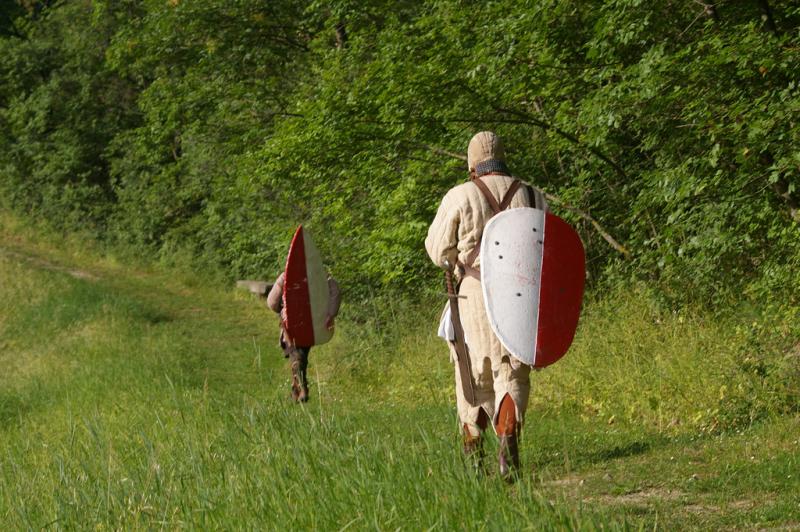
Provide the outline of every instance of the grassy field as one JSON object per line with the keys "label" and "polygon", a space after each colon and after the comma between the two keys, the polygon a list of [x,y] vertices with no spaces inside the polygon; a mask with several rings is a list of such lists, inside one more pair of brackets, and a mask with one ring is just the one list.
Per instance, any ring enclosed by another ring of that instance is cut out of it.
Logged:
{"label": "grassy field", "polygon": [[433,335],[440,302],[420,308],[397,302],[374,309],[343,307],[335,340],[311,353],[312,400],[304,406],[289,402],[289,372],[277,346],[277,322],[257,299],[182,272],[124,266],[66,244],[44,244],[7,227],[0,232],[0,514],[2,529],[134,528],[491,530],[510,529],[800,529],[800,368],[795,308],[741,306],[726,317],[665,310],[647,290],[638,288],[588,298],[575,346],[563,361],[533,377],[534,390],[522,444],[523,477],[511,487],[493,475],[477,478],[462,462],[452,395],[452,372],[443,343]]}

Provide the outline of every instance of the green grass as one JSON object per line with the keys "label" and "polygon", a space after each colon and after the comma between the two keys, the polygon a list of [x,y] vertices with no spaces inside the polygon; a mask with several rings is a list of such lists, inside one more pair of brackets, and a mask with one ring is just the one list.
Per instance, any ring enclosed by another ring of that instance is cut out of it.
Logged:
{"label": "green grass", "polygon": [[[421,307],[395,300],[370,309],[344,305],[334,341],[311,352],[312,401],[304,406],[288,401],[288,368],[278,349],[276,320],[256,299],[174,271],[128,267],[81,252],[22,239],[7,230],[0,237],[0,523],[3,529],[51,528],[398,529],[701,529],[800,526],[800,425],[793,308],[759,309],[714,319],[701,311],[676,313],[661,309],[641,288],[588,300],[575,346],[563,361],[533,376],[533,393],[522,446],[523,477],[510,487],[495,476],[475,477],[462,461],[452,398],[452,372],[443,343],[433,335],[441,300]],[[93,275],[75,278],[74,269]]]}

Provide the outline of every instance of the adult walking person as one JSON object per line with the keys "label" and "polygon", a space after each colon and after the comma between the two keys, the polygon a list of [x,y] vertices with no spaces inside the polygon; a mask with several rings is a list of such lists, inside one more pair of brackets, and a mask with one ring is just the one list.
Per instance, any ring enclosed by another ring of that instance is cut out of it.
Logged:
{"label": "adult walking person", "polygon": [[458,360],[459,354],[466,359],[455,371],[457,408],[464,440],[464,453],[476,457],[479,464],[482,458],[482,437],[490,422],[499,438],[499,469],[502,476],[511,477],[520,468],[518,442],[530,392],[530,368],[512,356],[503,346],[494,333],[488,320],[481,287],[479,249],[484,227],[491,217],[506,208],[533,207],[546,210],[546,202],[541,191],[513,177],[507,167],[503,144],[497,135],[489,131],[477,133],[469,142],[467,153],[470,181],[457,185],[447,192],[429,229],[425,244],[428,255],[436,265],[453,271],[455,292],[449,300],[456,305],[445,307],[439,333],[448,340],[452,360]]}
{"label": "adult walking person", "polygon": [[[308,358],[311,347],[296,345],[294,341],[286,332],[284,327],[285,319],[283,304],[283,296],[286,273],[282,272],[275,281],[267,296],[267,306],[281,317],[280,321],[281,325],[280,344],[284,352],[284,356],[289,359],[292,377],[291,390],[291,396],[294,401],[307,402],[309,398],[307,375]],[[328,276],[328,281],[329,300],[325,325],[328,330],[333,330],[334,322],[339,310],[340,302],[340,289],[334,277]]]}

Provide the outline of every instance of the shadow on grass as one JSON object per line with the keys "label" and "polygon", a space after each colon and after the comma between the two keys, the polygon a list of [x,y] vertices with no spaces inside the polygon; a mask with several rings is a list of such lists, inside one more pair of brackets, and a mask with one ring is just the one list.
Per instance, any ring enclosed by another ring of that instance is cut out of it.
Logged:
{"label": "shadow on grass", "polygon": [[18,395],[12,395],[8,393],[0,394],[0,426],[5,427],[16,424],[26,415],[34,409],[34,405]]}
{"label": "shadow on grass", "polygon": [[633,456],[645,453],[652,449],[651,443],[639,441],[635,441],[624,445],[619,445],[609,449],[600,450],[589,455],[589,460],[593,462],[614,460],[615,459]]}
{"label": "shadow on grass", "polygon": [[157,309],[149,308],[145,308],[139,312],[138,318],[150,325],[158,325],[168,323],[175,321],[175,317],[165,312],[163,312]]}
{"label": "shadow on grass", "polygon": [[600,423],[564,413],[559,417],[541,417],[534,422],[535,430],[528,437],[537,443],[533,451],[534,462],[540,467],[565,467],[569,468],[590,466],[651,453],[670,445],[675,441],[675,437],[644,430],[641,426],[619,423],[611,427],[604,423]]}

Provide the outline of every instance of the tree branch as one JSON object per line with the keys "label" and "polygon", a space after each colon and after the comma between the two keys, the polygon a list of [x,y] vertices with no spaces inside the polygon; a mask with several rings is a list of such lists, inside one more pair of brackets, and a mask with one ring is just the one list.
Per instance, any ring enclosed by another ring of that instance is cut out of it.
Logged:
{"label": "tree branch", "polygon": [[466,162],[467,158],[465,155],[458,153],[442,148],[425,144],[420,143],[416,143],[417,146],[428,150],[440,155],[444,155],[461,160]]}
{"label": "tree branch", "polygon": [[544,194],[546,199],[555,203],[568,210],[577,214],[582,218],[590,222],[595,229],[602,237],[610,245],[627,259],[631,259],[631,252],[617,241],[592,217],[584,211],[567,203],[557,196],[545,192]]}
{"label": "tree branch", "polygon": [[[581,148],[590,152],[613,168],[618,175],[623,179],[627,181],[627,175],[621,166],[615,161],[595,147],[586,145],[575,136],[550,123],[544,121],[526,112],[502,107],[488,100],[476,91],[468,87],[464,86],[467,91],[481,100],[497,112],[518,117],[517,123],[523,123],[533,125],[547,131],[551,131]],[[509,123],[512,121],[504,120],[493,120],[499,122]]]}
{"label": "tree branch", "polygon": [[714,3],[707,3],[701,0],[694,0],[694,4],[695,3],[703,7],[705,15],[712,19],[717,23],[721,22],[718,12]]}
{"label": "tree branch", "polygon": [[[590,215],[584,211],[567,203],[556,195],[544,193],[545,197],[549,200],[578,215],[590,223],[606,242],[627,259],[631,258],[631,252],[615,239],[601,226],[599,222]],[[427,150],[434,153],[465,161],[468,159],[465,155],[440,147],[418,142],[410,141],[402,141],[407,145]],[[512,123],[532,123],[528,120],[501,120],[501,122]],[[450,122],[456,122],[460,121],[469,123],[482,122],[486,122],[486,120],[455,120]],[[621,176],[626,177],[624,171],[619,167],[618,172]],[[550,129],[554,127],[542,122],[543,125]],[[608,164],[617,165],[613,161],[607,160]],[[606,160],[604,155],[595,153],[600,157]],[[572,137],[577,144],[582,145],[578,140]],[[302,118],[302,115],[294,115],[287,113],[290,116],[297,116]],[[369,140],[375,140],[375,136],[371,136]],[[533,121],[540,122],[536,119],[532,118]],[[591,150],[591,146],[586,148]],[[565,135],[571,135],[564,132]]]}
{"label": "tree branch", "polygon": [[340,20],[335,26],[335,33],[336,49],[343,49],[347,42],[348,37],[344,20]]}

